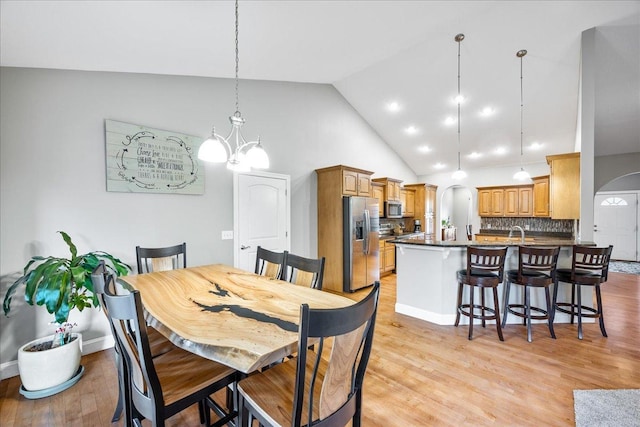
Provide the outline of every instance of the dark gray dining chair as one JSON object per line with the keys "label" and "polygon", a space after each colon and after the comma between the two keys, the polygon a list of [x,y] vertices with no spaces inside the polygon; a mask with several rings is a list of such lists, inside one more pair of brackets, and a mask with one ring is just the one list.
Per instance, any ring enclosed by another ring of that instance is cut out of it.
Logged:
{"label": "dark gray dining chair", "polygon": [[136,246],[136,254],[138,273],[147,273],[157,271],[163,271],[187,267],[186,252],[186,243],[184,243],[168,247],[162,247],[152,248]]}
{"label": "dark gray dining chair", "polygon": [[301,286],[307,286],[315,289],[322,290],[322,287],[324,271],[325,257],[315,259],[302,257],[288,252],[285,258],[282,279]]}
{"label": "dark gray dining chair", "polygon": [[287,255],[287,251],[279,252],[272,251],[259,246],[258,245],[256,253],[255,273],[264,276],[274,279],[281,279],[283,274],[285,263],[285,259]]}

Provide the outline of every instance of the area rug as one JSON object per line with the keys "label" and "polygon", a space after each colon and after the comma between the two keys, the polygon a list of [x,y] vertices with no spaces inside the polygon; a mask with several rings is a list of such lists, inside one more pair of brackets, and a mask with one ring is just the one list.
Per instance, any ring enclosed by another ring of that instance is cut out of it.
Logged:
{"label": "area rug", "polygon": [[618,390],[574,390],[574,404],[576,427],[640,427],[640,389],[620,389]]}
{"label": "area rug", "polygon": [[640,275],[640,262],[620,261],[610,261],[609,267],[609,271],[614,272]]}

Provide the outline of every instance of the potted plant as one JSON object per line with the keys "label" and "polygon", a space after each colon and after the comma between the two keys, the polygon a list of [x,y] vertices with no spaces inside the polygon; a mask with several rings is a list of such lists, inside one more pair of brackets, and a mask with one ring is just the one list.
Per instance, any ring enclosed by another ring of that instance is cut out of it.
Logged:
{"label": "potted plant", "polygon": [[12,297],[20,286],[25,286],[25,301],[31,305],[42,305],[53,315],[58,326],[53,338],[38,339],[26,344],[18,350],[18,364],[23,388],[28,391],[51,390],[68,381],[78,373],[81,353],[81,335],[71,332],[73,325],[68,322],[69,313],[74,309],[81,311],[85,308],[99,306],[99,301],[93,290],[90,273],[104,260],[107,268],[117,275],[126,275],[132,268],[107,252],[97,251],[79,255],[76,247],[67,233],[59,231],[70,251],[71,257],[67,258],[35,256],[25,265],[22,275],[9,288],[4,296],[3,309],[6,316],[10,313]]}

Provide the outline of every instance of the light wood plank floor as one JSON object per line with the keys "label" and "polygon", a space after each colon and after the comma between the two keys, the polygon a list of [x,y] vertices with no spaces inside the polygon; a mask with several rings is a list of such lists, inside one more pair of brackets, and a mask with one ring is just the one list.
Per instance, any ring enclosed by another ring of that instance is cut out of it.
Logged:
{"label": "light wood plank floor", "polygon": [[[381,300],[372,354],[364,385],[364,426],[515,426],[574,426],[573,389],[640,389],[640,276],[611,273],[609,282],[603,288],[606,326],[609,338],[602,337],[596,324],[585,324],[585,339],[579,341],[575,325],[561,324],[556,325],[557,340],[550,339],[545,324],[534,325],[533,343],[527,343],[524,325],[507,325],[504,342],[499,341],[494,327],[475,328],[473,341],[467,341],[467,327],[439,326],[394,313],[395,276],[383,278]],[[17,377],[0,382],[0,426],[108,426],[117,395],[117,383],[112,349],[83,357],[82,362],[86,369],[84,378],[70,389],[53,397],[32,401],[18,394],[20,383]],[[171,419],[168,426],[198,426],[197,408],[193,407]]]}

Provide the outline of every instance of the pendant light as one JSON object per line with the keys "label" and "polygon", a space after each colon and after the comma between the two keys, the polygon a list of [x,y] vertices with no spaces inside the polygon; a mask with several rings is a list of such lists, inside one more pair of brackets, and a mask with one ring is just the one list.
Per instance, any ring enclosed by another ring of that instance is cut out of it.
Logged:
{"label": "pendant light", "polygon": [[456,99],[457,107],[457,139],[458,143],[457,162],[458,167],[451,177],[455,180],[459,180],[463,179],[468,175],[461,168],[461,151],[460,132],[461,128],[460,123],[461,111],[461,107],[462,99],[460,87],[460,48],[462,40],[464,40],[465,35],[461,33],[456,35],[454,39],[458,44],[458,58],[457,62],[458,66],[457,82],[457,86],[458,92]]}
{"label": "pendant light", "polygon": [[516,54],[517,57],[520,58],[520,167],[520,171],[516,172],[513,177],[515,180],[522,181],[526,181],[531,179],[529,173],[524,170],[523,163],[523,57],[527,54],[527,50],[519,50]]}
{"label": "pendant light", "polygon": [[259,136],[257,141],[246,141],[241,133],[241,128],[245,121],[239,110],[239,93],[238,89],[239,85],[239,73],[238,24],[239,20],[238,7],[238,0],[235,3],[235,90],[236,110],[234,114],[229,117],[232,127],[228,136],[225,138],[215,133],[215,127],[212,128],[211,136],[201,144],[198,154],[198,158],[204,161],[222,163],[226,162],[228,169],[236,171],[248,171],[253,168],[258,169],[267,169],[269,166],[269,159],[267,154],[261,144]]}

